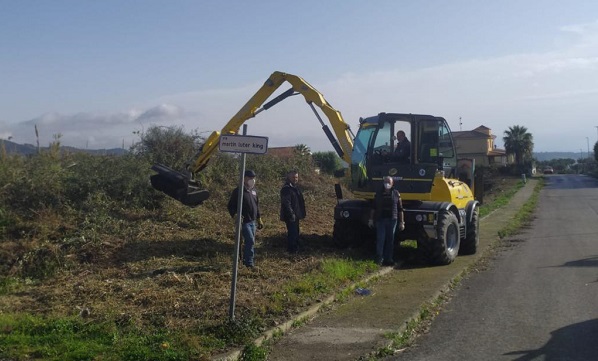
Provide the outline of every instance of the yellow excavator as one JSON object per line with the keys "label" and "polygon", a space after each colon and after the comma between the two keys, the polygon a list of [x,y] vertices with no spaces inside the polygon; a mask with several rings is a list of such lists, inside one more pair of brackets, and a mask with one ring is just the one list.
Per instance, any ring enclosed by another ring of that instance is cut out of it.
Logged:
{"label": "yellow excavator", "polygon": [[[209,191],[202,188],[194,176],[208,165],[210,158],[217,150],[221,135],[237,134],[244,122],[291,96],[301,94],[310,106],[339,157],[350,165],[351,187],[355,199],[344,199],[339,185],[334,186],[338,200],[334,213],[335,222],[333,236],[338,245],[348,245],[360,243],[365,239],[371,238],[372,232],[367,225],[375,192],[381,186],[383,177],[391,176],[402,197],[405,216],[406,230],[396,233],[397,241],[416,239],[421,254],[432,264],[449,264],[460,254],[472,254],[476,252],[479,244],[479,203],[473,195],[474,165],[462,168],[463,160],[458,160],[449,126],[444,118],[430,115],[395,113],[383,113],[359,119],[359,128],[355,136],[339,111],[333,108],[320,92],[299,76],[277,71],[271,74],[263,85],[220,131],[214,131],[206,140],[184,170],[179,172],[161,164],[156,164],[151,168],[158,173],[150,176],[153,187],[189,206],[198,206],[209,198]],[[397,136],[400,130],[410,141],[406,157],[396,158]],[[269,101],[270,96],[286,82],[292,87]],[[333,130],[323,120],[317,110],[316,105],[324,113]]]}

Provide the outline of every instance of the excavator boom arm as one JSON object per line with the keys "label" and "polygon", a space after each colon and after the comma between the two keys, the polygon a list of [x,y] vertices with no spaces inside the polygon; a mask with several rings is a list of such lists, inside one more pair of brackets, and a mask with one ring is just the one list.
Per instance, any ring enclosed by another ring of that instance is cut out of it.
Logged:
{"label": "excavator boom arm", "polygon": [[[218,147],[221,134],[237,134],[241,126],[249,119],[254,117],[262,111],[268,109],[289,96],[301,94],[313,110],[321,124],[324,131],[334,147],[338,155],[345,161],[350,164],[354,137],[349,126],[344,120],[340,112],[332,107],[326,100],[323,95],[302,78],[295,75],[276,71],[270,75],[263,85],[229,121],[220,131],[214,131],[205,141],[199,151],[187,166],[187,172],[183,174],[175,171],[163,165],[155,165],[151,168],[160,174],[152,176],[152,184],[156,189],[160,190],[187,205],[194,206],[201,204],[210,195],[206,190],[194,189],[190,185],[191,179],[185,179],[205,168]],[[293,88],[291,88],[265,104],[266,100],[287,81]],[[314,107],[314,104],[319,107],[326,116],[332,127],[334,135],[322,120]]]}
{"label": "excavator boom arm", "polygon": [[[217,148],[221,134],[237,134],[241,126],[249,119],[255,117],[261,110],[266,110],[287,97],[296,93],[303,95],[307,103],[317,105],[327,117],[333,129],[342,153],[338,155],[349,164],[353,144],[353,140],[350,128],[343,118],[340,112],[332,107],[325,99],[323,95],[302,78],[298,76],[276,71],[270,76],[263,85],[231,119],[219,132],[213,132],[207,139],[195,160],[190,166],[189,170],[194,173],[203,169]],[[291,84],[292,88],[266,104],[261,108],[264,103],[285,81]],[[335,147],[338,153],[340,148]],[[326,134],[330,139],[330,133]]]}

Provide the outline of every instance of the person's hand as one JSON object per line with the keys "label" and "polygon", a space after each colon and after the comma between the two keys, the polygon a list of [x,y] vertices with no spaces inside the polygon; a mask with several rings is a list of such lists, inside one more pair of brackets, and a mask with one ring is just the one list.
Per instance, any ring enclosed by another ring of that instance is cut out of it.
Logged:
{"label": "person's hand", "polygon": [[402,231],[405,229],[405,224],[404,222],[400,222],[399,225],[399,230]]}
{"label": "person's hand", "polygon": [[261,216],[259,219],[258,217],[257,224],[257,229],[259,230],[263,229],[264,225],[263,220],[262,222]]}
{"label": "person's hand", "polygon": [[370,228],[374,228],[374,221],[373,219],[369,219],[368,222],[368,227]]}
{"label": "person's hand", "polygon": [[296,217],[294,214],[290,216],[289,219],[290,222],[296,222]]}

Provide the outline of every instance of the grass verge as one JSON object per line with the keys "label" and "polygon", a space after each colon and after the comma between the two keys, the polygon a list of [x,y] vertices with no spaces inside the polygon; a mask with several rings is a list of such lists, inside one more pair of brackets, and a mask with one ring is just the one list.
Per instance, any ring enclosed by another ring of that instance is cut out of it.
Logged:
{"label": "grass verge", "polygon": [[[117,315],[100,322],[96,321],[90,322],[82,314],[66,317],[39,316],[26,313],[16,314],[0,314],[0,358],[16,359],[75,360],[171,360],[208,359],[213,350],[232,345],[245,345],[241,360],[262,360],[267,348],[252,345],[252,341],[264,331],[266,322],[258,313],[209,328],[197,330],[193,333],[185,332],[169,332],[160,327],[150,328],[141,328],[128,322]],[[339,285],[346,285],[359,279],[378,268],[372,261],[358,261],[346,259],[323,259],[314,269],[299,280],[289,282],[271,296],[270,308],[269,312],[284,311],[287,306],[292,305],[297,307],[304,306],[307,300],[314,300],[338,290]]]}
{"label": "grass verge", "polygon": [[148,360],[187,360],[200,355],[189,350],[182,350],[178,347],[180,335],[167,334],[157,330],[151,333],[133,329],[123,329],[113,322],[89,323],[84,319],[79,317],[51,318],[26,314],[0,314],[0,355],[9,359],[19,360],[32,359],[55,360]]}
{"label": "grass verge", "polygon": [[509,188],[505,191],[504,191],[494,199],[490,203],[484,204],[480,207],[480,217],[486,216],[495,210],[500,208],[506,205],[514,195],[518,191],[525,185],[522,181],[518,181],[514,187]]}

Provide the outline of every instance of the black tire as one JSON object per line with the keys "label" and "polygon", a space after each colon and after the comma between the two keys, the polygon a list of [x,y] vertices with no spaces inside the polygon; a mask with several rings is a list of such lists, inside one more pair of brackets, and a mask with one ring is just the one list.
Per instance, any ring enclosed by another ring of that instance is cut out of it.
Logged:
{"label": "black tire", "polygon": [[437,239],[423,239],[418,241],[418,248],[427,262],[434,265],[447,265],[453,262],[459,253],[460,238],[459,231],[459,226],[457,218],[454,213],[447,211],[441,211],[439,215],[437,227],[438,237]]}
{"label": "black tire", "polygon": [[467,226],[466,237],[461,243],[460,247],[459,254],[464,255],[471,255],[476,253],[479,245],[479,238],[480,222],[479,207],[476,207],[473,213],[471,221]]}

